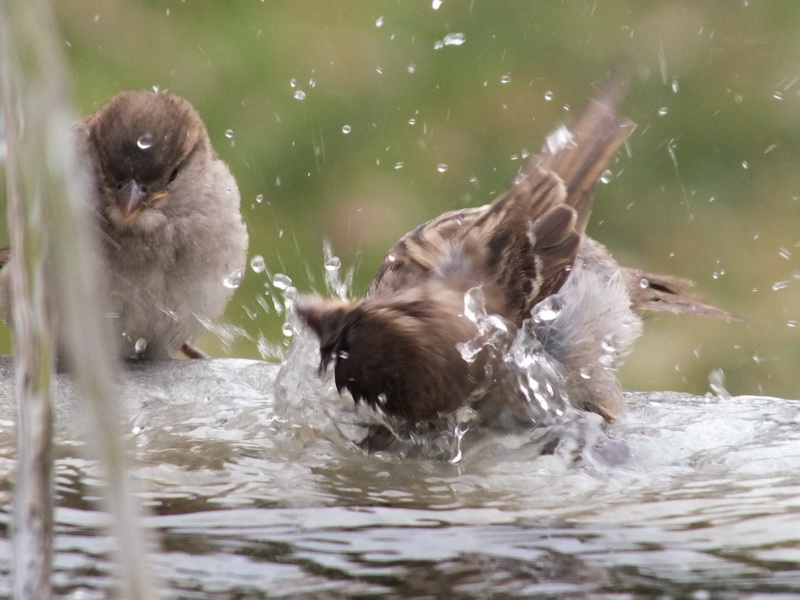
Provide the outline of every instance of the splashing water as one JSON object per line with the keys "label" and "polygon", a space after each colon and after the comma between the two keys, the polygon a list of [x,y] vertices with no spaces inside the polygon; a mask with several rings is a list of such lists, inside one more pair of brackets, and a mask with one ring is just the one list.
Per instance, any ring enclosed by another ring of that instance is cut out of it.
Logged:
{"label": "splashing water", "polygon": [[341,265],[341,259],[334,255],[330,242],[326,240],[323,244],[325,279],[326,289],[329,293],[334,294],[341,299],[347,299],[352,285],[354,274],[354,269],[350,267],[344,277],[340,277]]}
{"label": "splashing water", "polygon": [[[565,389],[565,379],[560,366],[544,349],[538,337],[544,330],[538,329],[556,320],[563,310],[563,300],[558,294],[544,299],[519,329],[501,317],[487,312],[482,288],[474,287],[464,294],[464,314],[475,326],[475,336],[456,347],[465,361],[478,364],[484,371],[482,382],[464,402],[461,408],[433,423],[411,424],[374,409],[355,404],[345,391],[341,396],[333,384],[332,369],[319,373],[319,343],[315,335],[299,322],[292,307],[298,291],[288,286],[283,293],[287,309],[283,332],[293,341],[277,378],[275,388],[281,415],[291,422],[315,422],[315,426],[371,451],[390,451],[394,456],[433,459],[459,464],[465,451],[488,436],[513,434],[523,436],[516,440],[537,454],[558,447],[561,439],[568,439],[573,453],[588,450],[588,441],[603,437],[601,423],[587,418],[570,406]],[[341,280],[341,262],[327,242],[323,245],[326,289],[329,293],[346,300],[352,287],[352,270]],[[282,287],[273,279],[273,284],[279,291]]]}

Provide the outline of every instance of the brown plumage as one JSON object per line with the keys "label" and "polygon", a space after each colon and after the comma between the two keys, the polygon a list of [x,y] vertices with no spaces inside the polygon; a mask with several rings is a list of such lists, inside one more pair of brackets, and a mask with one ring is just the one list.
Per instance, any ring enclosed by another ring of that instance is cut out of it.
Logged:
{"label": "brown plumage", "polygon": [[[298,304],[298,314],[320,338],[322,370],[334,361],[336,388],[349,390],[354,399],[413,422],[429,420],[460,407],[484,381],[485,361],[465,362],[457,346],[475,337],[476,325],[464,315],[464,295],[471,288],[480,287],[485,298],[487,313],[500,315],[518,329],[538,303],[558,293],[565,307],[555,322],[536,325],[533,332],[564,372],[567,393],[573,405],[598,412],[610,421],[624,403],[613,373],[616,360],[626,355],[641,326],[630,310],[632,302],[646,308],[701,312],[700,305],[683,300],[683,286],[661,285],[676,280],[622,270],[602,246],[583,234],[591,212],[595,186],[611,157],[634,127],[617,113],[624,83],[620,77],[607,82],[569,129],[559,129],[508,191],[488,206],[449,212],[404,235],[388,253],[363,300],[350,302],[307,298]],[[650,277],[650,295],[642,285],[643,277]]]}
{"label": "brown plumage", "polygon": [[[215,153],[202,120],[189,102],[173,94],[129,91],[118,94],[96,112],[79,121],[74,128],[76,144],[89,174],[89,204],[96,217],[95,224],[102,255],[104,291],[121,358],[167,358],[183,348],[188,355],[200,355],[189,344],[220,316],[234,290],[224,284],[225,278],[245,265],[248,237],[239,209],[239,192],[232,174]],[[0,271],[0,307],[6,318],[10,312],[10,269]]]}

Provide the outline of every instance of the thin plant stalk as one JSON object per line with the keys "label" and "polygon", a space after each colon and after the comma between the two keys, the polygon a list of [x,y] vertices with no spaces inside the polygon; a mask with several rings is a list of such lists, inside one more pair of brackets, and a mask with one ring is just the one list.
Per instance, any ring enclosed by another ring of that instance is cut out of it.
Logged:
{"label": "thin plant stalk", "polygon": [[8,212],[12,258],[13,325],[15,333],[15,366],[19,419],[19,449],[14,521],[14,596],[19,599],[49,599],[53,541],[53,505],[51,389],[56,352],[63,352],[81,388],[90,447],[104,468],[107,483],[105,500],[112,517],[111,532],[116,540],[120,598],[143,600],[156,597],[147,557],[149,547],[141,522],[141,512],[130,478],[120,430],[121,417],[114,386],[111,337],[101,316],[105,312],[97,294],[99,269],[88,207],[86,178],[75,154],[67,91],[66,65],[59,46],[60,38],[48,0],[0,0],[0,81],[8,149],[7,162]]}

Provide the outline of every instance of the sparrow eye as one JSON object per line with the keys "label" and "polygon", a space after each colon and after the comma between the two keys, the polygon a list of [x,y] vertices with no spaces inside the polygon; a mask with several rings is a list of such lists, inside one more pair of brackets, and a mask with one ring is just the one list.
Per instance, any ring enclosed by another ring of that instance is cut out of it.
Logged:
{"label": "sparrow eye", "polygon": [[178,168],[176,167],[171,173],[168,180],[168,184],[170,184],[177,178],[178,172]]}

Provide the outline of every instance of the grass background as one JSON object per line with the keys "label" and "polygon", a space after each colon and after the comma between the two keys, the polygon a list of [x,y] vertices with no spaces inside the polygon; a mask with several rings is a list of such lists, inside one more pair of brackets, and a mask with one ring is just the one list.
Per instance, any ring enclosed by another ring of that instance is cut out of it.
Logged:
{"label": "grass background", "polygon": [[[752,321],[746,324],[670,315],[647,319],[646,332],[620,374],[626,388],[707,391],[709,371],[722,368],[730,392],[800,397],[799,347],[800,287],[800,12],[792,0],[721,2],[691,0],[648,3],[631,0],[575,1],[489,0],[303,0],[191,1],[64,0],[55,4],[72,78],[76,114],[88,114],[122,89],[166,88],[189,99],[203,116],[214,144],[237,178],[251,241],[250,256],[262,256],[271,272],[288,274],[301,292],[323,288],[322,239],[328,239],[345,267],[356,267],[355,292],[363,292],[387,249],[402,233],[446,210],[486,203],[505,190],[523,164],[522,154],[537,151],[547,134],[585,104],[593,86],[621,56],[631,59],[636,70],[623,111],[639,126],[611,168],[615,177],[600,189],[588,233],[610,248],[621,263],[691,277],[707,299]],[[224,319],[244,332],[229,344],[209,334],[200,345],[213,354],[260,357],[259,346],[283,347],[282,317],[258,304],[269,278],[249,269]],[[463,34],[464,44],[436,48],[438,42],[455,33]],[[0,350],[10,351],[8,331],[0,331]]]}

